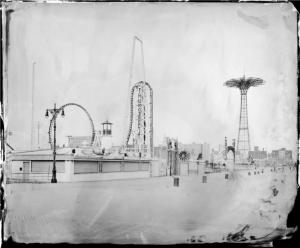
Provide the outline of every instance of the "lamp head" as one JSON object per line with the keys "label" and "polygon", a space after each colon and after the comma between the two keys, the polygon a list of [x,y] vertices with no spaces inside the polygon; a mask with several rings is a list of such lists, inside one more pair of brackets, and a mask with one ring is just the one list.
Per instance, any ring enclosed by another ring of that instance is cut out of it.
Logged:
{"label": "lamp head", "polygon": [[46,110],[45,117],[48,118],[49,116],[49,112],[47,108]]}
{"label": "lamp head", "polygon": [[62,111],[61,116],[64,117],[65,116],[64,109],[62,109]]}

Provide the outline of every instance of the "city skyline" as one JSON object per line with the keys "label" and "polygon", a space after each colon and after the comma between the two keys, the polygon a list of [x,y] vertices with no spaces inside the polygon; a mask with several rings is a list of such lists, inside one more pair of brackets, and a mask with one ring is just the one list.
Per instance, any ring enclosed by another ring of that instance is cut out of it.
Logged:
{"label": "city skyline", "polygon": [[[10,145],[18,149],[24,149],[30,146],[32,65],[35,61],[35,124],[40,123],[40,137],[41,147],[49,147],[47,136],[49,121],[44,116],[46,108],[51,108],[55,102],[60,106],[69,102],[75,102],[85,107],[92,116],[96,128],[100,130],[100,123],[108,119],[113,123],[114,144],[120,144],[123,140],[128,124],[125,120],[128,115],[128,84],[133,36],[137,35],[143,40],[145,57],[146,79],[154,89],[154,145],[160,144],[166,136],[176,138],[183,143],[197,142],[204,140],[216,148],[223,141],[225,135],[229,140],[237,138],[239,107],[239,93],[230,91],[222,86],[225,80],[243,75],[263,78],[268,83],[255,91],[250,90],[248,98],[250,137],[251,143],[270,150],[282,147],[293,150],[293,155],[297,150],[297,132],[296,128],[297,108],[297,41],[295,20],[296,14],[291,4],[276,4],[260,6],[248,3],[246,9],[240,5],[222,6],[202,4],[194,5],[151,4],[130,3],[125,7],[118,4],[103,3],[95,8],[88,6],[75,6],[62,4],[59,10],[50,5],[37,6],[33,4],[16,9],[11,15],[9,43],[15,50],[8,49],[8,101],[7,108],[8,130],[14,134],[9,137]],[[58,140],[62,141],[68,135],[88,135],[90,131],[88,121],[80,110],[66,109],[66,119],[58,118]],[[152,17],[147,20],[141,17],[146,15]],[[183,15],[181,8],[186,9]]]}

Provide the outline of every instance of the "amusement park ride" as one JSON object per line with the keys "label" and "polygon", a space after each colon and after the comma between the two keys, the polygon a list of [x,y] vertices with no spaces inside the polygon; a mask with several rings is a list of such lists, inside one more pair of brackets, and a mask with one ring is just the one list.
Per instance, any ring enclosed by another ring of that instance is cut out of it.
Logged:
{"label": "amusement park ride", "polygon": [[[143,44],[142,40],[135,36],[133,42],[132,58],[129,82],[129,86],[131,87],[130,96],[129,127],[123,146],[121,153],[128,157],[151,158],[153,155],[153,90],[149,83],[145,81],[145,70],[144,63]],[[107,137],[111,137],[111,123],[107,121],[102,124],[102,132],[96,130],[92,118],[86,109],[82,106],[76,103],[67,103],[56,109],[50,121],[49,130],[48,129],[49,144],[53,150],[54,143],[52,139],[52,129],[55,133],[55,121],[58,113],[64,113],[64,109],[71,106],[79,108],[85,113],[89,120],[91,132],[90,138],[88,146],[89,146],[97,150],[102,149],[107,147]],[[132,85],[132,76],[136,42],[140,41],[143,67],[143,80],[137,82]],[[94,151],[94,153],[99,154],[99,152]]]}
{"label": "amusement park ride", "polygon": [[143,50],[143,44],[142,40],[135,36],[133,40],[132,60],[131,67],[129,82],[130,86],[132,85],[132,75],[133,71],[134,55],[136,42],[140,42],[141,47],[143,70],[143,80],[135,83],[131,88],[130,97],[130,106],[129,127],[124,146],[125,153],[130,155],[147,158],[151,158],[153,155],[153,92],[152,88],[148,82],[146,82],[145,77],[144,57]]}
{"label": "amusement park ride", "polygon": [[225,86],[238,88],[240,90],[241,98],[240,112],[239,123],[239,127],[237,145],[236,151],[237,159],[240,163],[244,163],[245,161],[249,162],[249,158],[248,156],[250,149],[250,140],[248,122],[248,118],[247,97],[247,93],[250,87],[256,87],[265,83],[264,82],[263,80],[259,78],[250,77],[246,78],[245,75],[243,77],[229,80],[224,83]]}
{"label": "amusement park ride", "polygon": [[[51,147],[53,149],[52,133],[53,127],[57,114],[58,113],[62,112],[64,115],[64,110],[66,107],[73,106],[77,107],[83,110],[83,111],[87,116],[89,120],[91,129],[90,143],[91,147],[94,143],[96,133],[93,121],[90,115],[86,109],[82,106],[76,103],[68,103],[63,105],[56,110],[57,113],[56,114],[53,115],[50,121],[50,123],[48,133],[48,140]],[[47,110],[46,115],[47,117],[48,112]]]}
{"label": "amusement park ride", "polygon": [[[129,158],[141,158],[148,159],[152,158],[154,154],[153,143],[153,90],[150,84],[146,81],[145,72],[145,68],[143,48],[143,41],[134,35],[133,41],[131,65],[130,65],[129,88],[130,90],[128,98],[130,100],[128,122],[129,122],[128,129],[119,153]],[[264,83],[263,79],[250,77],[246,78],[244,75],[243,77],[226,81],[224,85],[228,87],[234,87],[239,89],[241,94],[241,102],[237,146],[235,149],[235,139],[232,146],[227,146],[227,140],[225,140],[225,144],[224,159],[227,159],[227,155],[232,150],[234,162],[238,162],[249,161],[248,154],[250,150],[250,141],[248,124],[247,93],[250,87],[255,87]],[[91,147],[103,148],[103,142],[106,136],[111,136],[111,127],[112,123],[108,122],[102,123],[103,129],[102,133],[96,131],[91,117],[87,110],[79,104],[73,103],[69,103],[60,107],[57,112],[63,111],[66,107],[73,106],[77,107],[83,110],[87,116],[90,122],[91,130],[89,145]],[[136,44],[139,43],[141,51],[142,78],[136,79],[133,80],[133,76],[135,56]],[[50,122],[49,129],[49,143],[53,149],[52,135],[53,123],[55,122],[56,114],[54,114]]]}
{"label": "amusement park ride", "polygon": [[[102,127],[102,130],[95,130],[94,122],[93,121],[90,115],[86,109],[82,106],[76,103],[67,103],[69,104],[65,104],[58,108],[53,111],[53,114],[51,119],[50,122],[48,133],[48,141],[52,150],[54,147],[54,143],[52,137],[52,135],[55,139],[55,134],[53,135],[52,130],[56,131],[55,130],[54,125],[55,127],[55,120],[58,114],[58,113],[62,113],[62,117],[64,117],[64,112],[66,107],[76,107],[80,109],[85,113],[88,118],[90,125],[90,129],[91,133],[89,137],[89,140],[86,146],[94,148],[100,148],[105,150],[108,146],[111,146],[109,141],[112,135],[112,128],[111,130],[112,123],[107,121],[101,123]],[[96,154],[100,154],[99,149],[94,149]],[[48,117],[49,108],[46,112],[46,117]],[[68,135],[69,139],[73,137]]]}

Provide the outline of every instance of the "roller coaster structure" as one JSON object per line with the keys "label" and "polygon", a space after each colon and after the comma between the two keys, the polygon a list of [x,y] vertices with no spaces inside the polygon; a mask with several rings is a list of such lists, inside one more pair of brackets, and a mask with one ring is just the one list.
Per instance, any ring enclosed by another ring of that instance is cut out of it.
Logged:
{"label": "roller coaster structure", "polygon": [[[143,40],[134,35],[133,39],[131,67],[129,76],[130,106],[129,126],[127,135],[125,138],[125,143],[124,147],[126,152],[132,152],[134,156],[138,155],[140,157],[153,157],[153,92],[152,88],[148,82],[146,82],[145,71],[144,55],[143,48]],[[142,70],[142,80],[135,80],[135,83],[132,87],[133,79],[133,72],[135,57],[135,47],[137,42],[141,43],[140,44],[140,49],[142,61],[141,60]]]}
{"label": "roller coaster structure", "polygon": [[[91,130],[91,138],[90,145],[92,146],[94,142],[95,136],[95,130],[93,121],[90,115],[86,109],[80,105],[76,103],[67,103],[69,104],[65,104],[60,107],[57,112],[59,113],[60,111],[66,107],[70,106],[74,106],[78,107],[84,111],[84,112],[87,116],[90,122]],[[53,147],[52,136],[52,132],[55,115],[54,114],[50,122],[48,133],[49,139],[49,143],[52,149]]]}
{"label": "roller coaster structure", "polygon": [[135,84],[131,89],[130,102],[130,112],[129,127],[125,145],[127,151],[131,151],[138,154],[142,157],[153,157],[153,92],[152,88],[149,83],[144,81],[140,81]]}

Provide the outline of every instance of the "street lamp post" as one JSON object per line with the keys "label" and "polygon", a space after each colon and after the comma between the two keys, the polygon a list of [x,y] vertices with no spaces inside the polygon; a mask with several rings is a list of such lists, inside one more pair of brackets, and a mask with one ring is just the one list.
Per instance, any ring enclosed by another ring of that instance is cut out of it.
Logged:
{"label": "street lamp post", "polygon": [[56,102],[53,109],[46,109],[46,113],[45,116],[46,118],[49,117],[49,112],[51,113],[53,117],[54,130],[54,134],[53,151],[53,161],[52,176],[51,183],[57,183],[56,172],[56,122],[57,114],[59,114],[61,110],[61,116],[64,117],[64,109],[57,109],[56,106]]}

